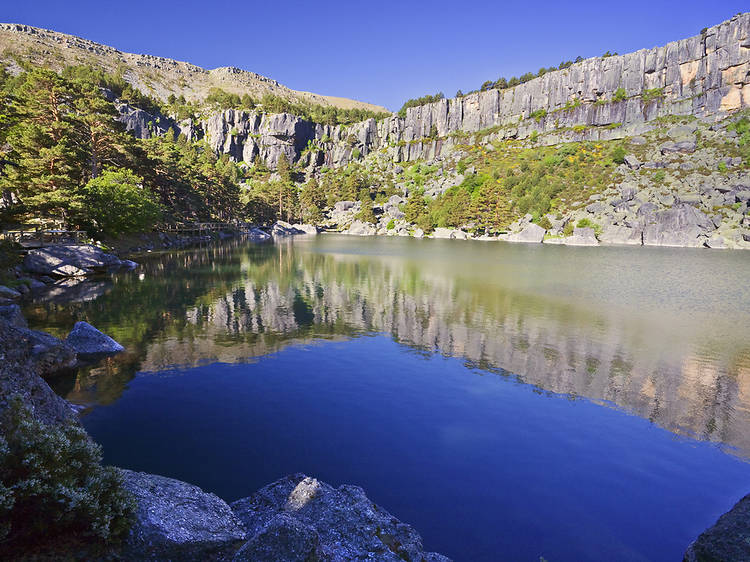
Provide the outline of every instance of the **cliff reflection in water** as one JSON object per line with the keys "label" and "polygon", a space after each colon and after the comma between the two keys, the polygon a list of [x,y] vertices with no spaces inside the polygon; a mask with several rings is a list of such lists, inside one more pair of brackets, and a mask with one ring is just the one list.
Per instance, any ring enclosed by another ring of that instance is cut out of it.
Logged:
{"label": "cliff reflection in water", "polygon": [[58,390],[74,402],[91,404],[115,401],[136,372],[153,372],[214,362],[245,362],[298,342],[351,337],[370,332],[385,332],[402,344],[418,350],[463,358],[475,366],[517,378],[540,389],[614,404],[677,433],[730,445],[742,456],[750,456],[750,322],[743,278],[748,279],[748,259],[709,252],[607,248],[537,248],[453,241],[379,239],[371,240],[327,236],[259,247],[235,243],[212,248],[159,255],[144,262],[142,272],[118,275],[109,291],[93,301],[74,304],[38,301],[27,312],[36,327],[57,326],[61,334],[77,319],[87,319],[125,344],[129,353],[79,373],[75,381],[58,381]]}

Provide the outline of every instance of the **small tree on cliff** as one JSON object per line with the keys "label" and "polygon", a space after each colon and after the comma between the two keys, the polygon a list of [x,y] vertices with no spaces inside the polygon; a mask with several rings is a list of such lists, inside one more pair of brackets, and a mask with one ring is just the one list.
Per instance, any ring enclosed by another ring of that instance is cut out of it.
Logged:
{"label": "small tree on cliff", "polygon": [[323,193],[316,179],[312,177],[302,188],[300,195],[300,206],[301,218],[305,223],[316,224],[320,222],[323,218],[322,211],[326,201]]}
{"label": "small tree on cliff", "polygon": [[373,204],[369,190],[368,188],[362,188],[359,193],[358,198],[360,200],[361,204],[360,210],[356,218],[364,222],[373,223],[377,222],[373,209]]}
{"label": "small tree on cliff", "polygon": [[279,176],[278,193],[278,216],[280,221],[284,215],[284,208],[286,205],[286,218],[288,219],[290,215],[290,207],[289,203],[290,189],[290,185],[292,181],[291,170],[290,164],[286,154],[282,153],[279,157],[277,163],[277,172]]}

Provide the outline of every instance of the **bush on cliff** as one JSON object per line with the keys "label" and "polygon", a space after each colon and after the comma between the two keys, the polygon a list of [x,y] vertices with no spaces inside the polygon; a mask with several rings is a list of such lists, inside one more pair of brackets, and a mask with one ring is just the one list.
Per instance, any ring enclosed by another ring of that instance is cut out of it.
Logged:
{"label": "bush on cliff", "polygon": [[58,544],[69,544],[74,539],[88,544],[106,541],[110,544],[122,538],[129,529],[134,507],[133,501],[122,488],[121,476],[115,468],[101,466],[101,448],[91,441],[83,428],[72,422],[60,426],[44,424],[34,419],[20,398],[14,398],[3,420],[3,432],[0,436],[0,554],[12,555],[32,549],[54,548]]}

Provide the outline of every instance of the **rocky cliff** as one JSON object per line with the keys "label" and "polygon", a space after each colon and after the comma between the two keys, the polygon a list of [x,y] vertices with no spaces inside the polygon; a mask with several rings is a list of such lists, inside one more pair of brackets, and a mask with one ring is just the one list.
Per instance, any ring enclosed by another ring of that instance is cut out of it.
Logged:
{"label": "rocky cliff", "polygon": [[[705,29],[700,35],[619,56],[590,58],[508,89],[485,91],[407,109],[405,117],[392,116],[379,121],[372,119],[349,126],[330,126],[313,123],[292,115],[264,115],[252,112],[229,110],[215,113],[203,121],[175,123],[168,118],[120,105],[121,119],[140,139],[172,128],[190,138],[205,137],[216,151],[226,153],[239,161],[252,162],[257,155],[273,168],[282,153],[304,165],[337,167],[381,149],[395,162],[429,159],[446,154],[469,135],[480,133],[496,138],[526,138],[537,133],[544,145],[570,140],[604,140],[644,133],[655,118],[671,115],[694,115],[710,121],[750,105],[750,12]],[[0,24],[0,60],[12,68],[14,56],[49,65],[90,63],[112,71],[124,68],[126,80],[143,91],[164,98],[171,93],[184,95],[189,99],[200,99],[215,85],[233,93],[269,94],[321,104],[379,110],[383,108],[369,104],[293,91],[273,80],[234,67],[207,70],[188,63],[147,55],[135,55],[62,33],[16,24]]]}
{"label": "rocky cliff", "polygon": [[[483,132],[497,138],[528,138],[535,130],[543,144],[553,144],[567,140],[604,140],[644,133],[654,119],[670,115],[692,115],[711,121],[750,105],[750,13],[745,13],[705,30],[698,36],[619,56],[589,58],[562,70],[552,72],[510,89],[487,91],[407,109],[405,119],[395,115],[377,122],[373,119],[350,126],[325,126],[308,122],[294,116],[263,116],[248,112],[228,111],[215,114],[197,127],[217,151],[230,154],[239,161],[250,162],[258,154],[272,167],[282,152],[292,159],[303,163],[335,167],[364,156],[373,151],[384,150],[394,162],[430,159],[448,153],[464,135]],[[194,124],[182,125],[188,134],[196,135]]]}

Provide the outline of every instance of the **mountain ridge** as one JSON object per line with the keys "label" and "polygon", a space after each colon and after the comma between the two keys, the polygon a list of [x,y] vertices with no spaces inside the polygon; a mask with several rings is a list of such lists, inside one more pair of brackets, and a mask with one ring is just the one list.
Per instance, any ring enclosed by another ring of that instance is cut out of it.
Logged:
{"label": "mountain ridge", "polygon": [[184,61],[148,54],[130,53],[77,36],[56,31],[18,23],[0,23],[0,63],[12,70],[17,67],[16,57],[36,65],[45,65],[59,70],[66,65],[86,64],[97,67],[112,73],[121,72],[126,81],[144,93],[165,101],[170,94],[177,96],[184,95],[187,100],[201,100],[207,96],[210,88],[217,87],[230,93],[243,94],[259,97],[268,93],[290,100],[346,109],[364,109],[377,112],[390,112],[382,106],[342,97],[324,95],[291,89],[274,79],[238,67],[226,66],[209,69]]}

